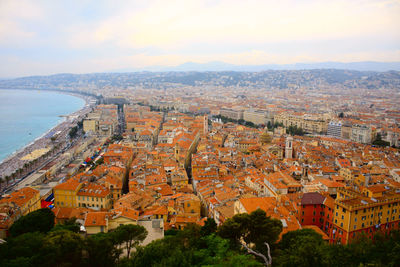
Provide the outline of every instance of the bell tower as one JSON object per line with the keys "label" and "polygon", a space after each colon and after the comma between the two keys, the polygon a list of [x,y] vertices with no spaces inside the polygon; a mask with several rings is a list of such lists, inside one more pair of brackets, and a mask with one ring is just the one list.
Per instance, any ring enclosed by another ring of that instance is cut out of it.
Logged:
{"label": "bell tower", "polygon": [[293,157],[293,138],[290,136],[289,135],[286,139],[285,150],[285,158],[289,159]]}

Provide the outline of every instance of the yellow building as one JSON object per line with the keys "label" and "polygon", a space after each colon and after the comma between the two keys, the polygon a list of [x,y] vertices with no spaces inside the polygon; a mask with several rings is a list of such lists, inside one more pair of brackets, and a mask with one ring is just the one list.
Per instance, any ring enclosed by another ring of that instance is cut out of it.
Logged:
{"label": "yellow building", "polygon": [[83,129],[85,133],[90,133],[88,132],[96,133],[98,132],[99,126],[98,120],[90,119],[85,119],[83,122]]}
{"label": "yellow building", "polygon": [[121,225],[133,224],[137,224],[137,223],[139,216],[139,212],[133,209],[127,208],[125,207],[120,209],[112,211],[112,215],[109,219],[108,222],[108,229],[111,230],[118,228]]}
{"label": "yellow building", "polygon": [[248,152],[248,149],[253,146],[257,145],[257,141],[253,140],[242,140],[240,141],[239,141],[238,145],[238,149],[242,152]]}
{"label": "yellow building", "polygon": [[200,217],[201,209],[201,202],[198,196],[197,196],[193,194],[186,194],[184,197],[177,199],[178,205],[179,207],[183,208],[183,210],[184,214],[189,215],[199,215]]}
{"label": "yellow building", "polygon": [[339,175],[343,177],[346,181],[350,181],[358,185],[362,185],[362,187],[365,183],[365,178],[361,173],[359,169],[354,167],[350,167],[348,168],[341,168],[339,171]]}
{"label": "yellow building", "polygon": [[302,115],[298,115],[285,113],[281,113],[274,116],[274,122],[281,123],[283,124],[286,129],[290,126],[297,126],[298,128],[302,128],[305,132],[312,133],[326,133],[327,131],[328,124],[326,120],[322,117],[320,116],[308,115],[306,114]]}
{"label": "yellow building", "polygon": [[82,187],[79,190],[76,195],[76,202],[79,207],[84,207],[99,210],[107,209],[107,210],[112,208],[112,194],[109,189],[97,184],[91,183],[84,183]]}
{"label": "yellow building", "polygon": [[84,224],[85,229],[87,234],[96,234],[101,232],[103,233],[107,233],[109,229],[108,226],[108,221],[111,216],[111,212],[88,212],[85,219]]}
{"label": "yellow building", "polygon": [[400,225],[400,192],[385,185],[373,185],[358,192],[351,189],[338,189],[333,216],[333,226],[331,236],[334,242],[347,243],[356,237],[359,233],[363,232],[371,236],[378,230],[389,231],[392,229],[398,229]]}
{"label": "yellow building", "polygon": [[139,212],[133,209],[127,208],[126,207],[116,210],[112,210],[111,212],[97,211],[88,212],[85,219],[84,224],[85,229],[87,234],[96,234],[101,232],[106,233],[117,228],[121,225],[133,224],[137,224],[139,216]]}
{"label": "yellow building", "polygon": [[40,192],[39,191],[29,187],[26,187],[16,191],[5,197],[0,200],[0,205],[5,204],[10,204],[18,206],[20,210],[20,214],[23,216],[29,213],[39,209],[41,208],[40,196]]}
{"label": "yellow building", "polygon": [[77,200],[76,196],[82,185],[81,183],[74,179],[70,179],[65,182],[58,185],[53,188],[54,196],[54,203],[56,207],[78,207]]}

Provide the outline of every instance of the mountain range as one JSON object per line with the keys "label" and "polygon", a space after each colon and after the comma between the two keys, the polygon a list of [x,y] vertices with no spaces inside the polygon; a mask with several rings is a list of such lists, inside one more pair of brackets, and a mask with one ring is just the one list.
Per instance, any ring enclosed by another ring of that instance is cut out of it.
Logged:
{"label": "mountain range", "polygon": [[152,66],[140,68],[128,68],[111,70],[110,72],[126,72],[149,71],[157,72],[174,71],[246,71],[253,72],[269,70],[292,70],[315,69],[339,69],[363,71],[376,71],[380,72],[387,71],[400,71],[400,62],[376,62],[372,61],[354,62],[342,63],[344,62],[331,62],[309,63],[279,64],[249,65],[236,65],[218,61],[212,61],[214,62],[203,63],[187,62],[183,64],[175,66]]}

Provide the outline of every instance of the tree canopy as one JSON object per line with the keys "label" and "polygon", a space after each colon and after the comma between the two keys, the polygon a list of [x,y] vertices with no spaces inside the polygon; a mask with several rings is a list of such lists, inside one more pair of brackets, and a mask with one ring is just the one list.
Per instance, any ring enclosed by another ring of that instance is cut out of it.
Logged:
{"label": "tree canopy", "polygon": [[244,213],[242,214],[238,214],[229,219],[222,225],[218,229],[218,234],[222,237],[230,240],[233,245],[240,246],[243,241],[249,246],[250,244],[254,244],[257,251],[265,255],[267,252],[266,242],[270,245],[274,244],[277,241],[282,230],[282,222],[276,219],[272,219],[271,217],[267,217],[265,211],[258,209],[249,214]]}
{"label": "tree canopy", "polygon": [[55,216],[51,210],[47,208],[43,208],[30,213],[20,218],[11,226],[9,230],[10,236],[14,237],[25,233],[34,232],[40,232],[45,233],[49,231],[53,228],[54,224]]}
{"label": "tree canopy", "polygon": [[238,214],[227,220],[218,227],[213,219],[207,219],[202,227],[196,224],[189,224],[182,230],[170,230],[164,238],[156,240],[145,246],[139,246],[148,233],[143,227],[136,225],[123,225],[111,232],[92,235],[83,236],[77,232],[75,219],[54,226],[54,215],[49,214],[47,208],[30,213],[16,222],[13,230],[14,234],[7,238],[7,242],[0,245],[0,266],[105,266],[238,266],[242,267],[251,266],[263,266],[264,262],[261,256],[257,257],[247,251],[244,246],[264,255],[268,252],[265,242],[271,246],[272,266],[348,266],[352,267],[367,266],[399,266],[400,258],[400,231],[393,230],[389,233],[383,233],[377,232],[372,239],[365,235],[361,234],[349,245],[331,244],[324,241],[320,235],[311,229],[303,229],[286,233],[278,241],[282,228],[281,221],[267,217],[265,212],[259,209],[249,214]]}

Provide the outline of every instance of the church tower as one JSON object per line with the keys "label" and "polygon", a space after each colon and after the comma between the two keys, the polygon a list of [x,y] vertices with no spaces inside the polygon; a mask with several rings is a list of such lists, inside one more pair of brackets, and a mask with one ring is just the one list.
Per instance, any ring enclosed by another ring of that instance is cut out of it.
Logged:
{"label": "church tower", "polygon": [[293,157],[293,138],[290,136],[289,135],[286,139],[285,152],[285,158],[289,159]]}
{"label": "church tower", "polygon": [[208,115],[204,115],[203,123],[204,125],[203,124],[204,135],[206,136],[209,130],[208,125]]}

